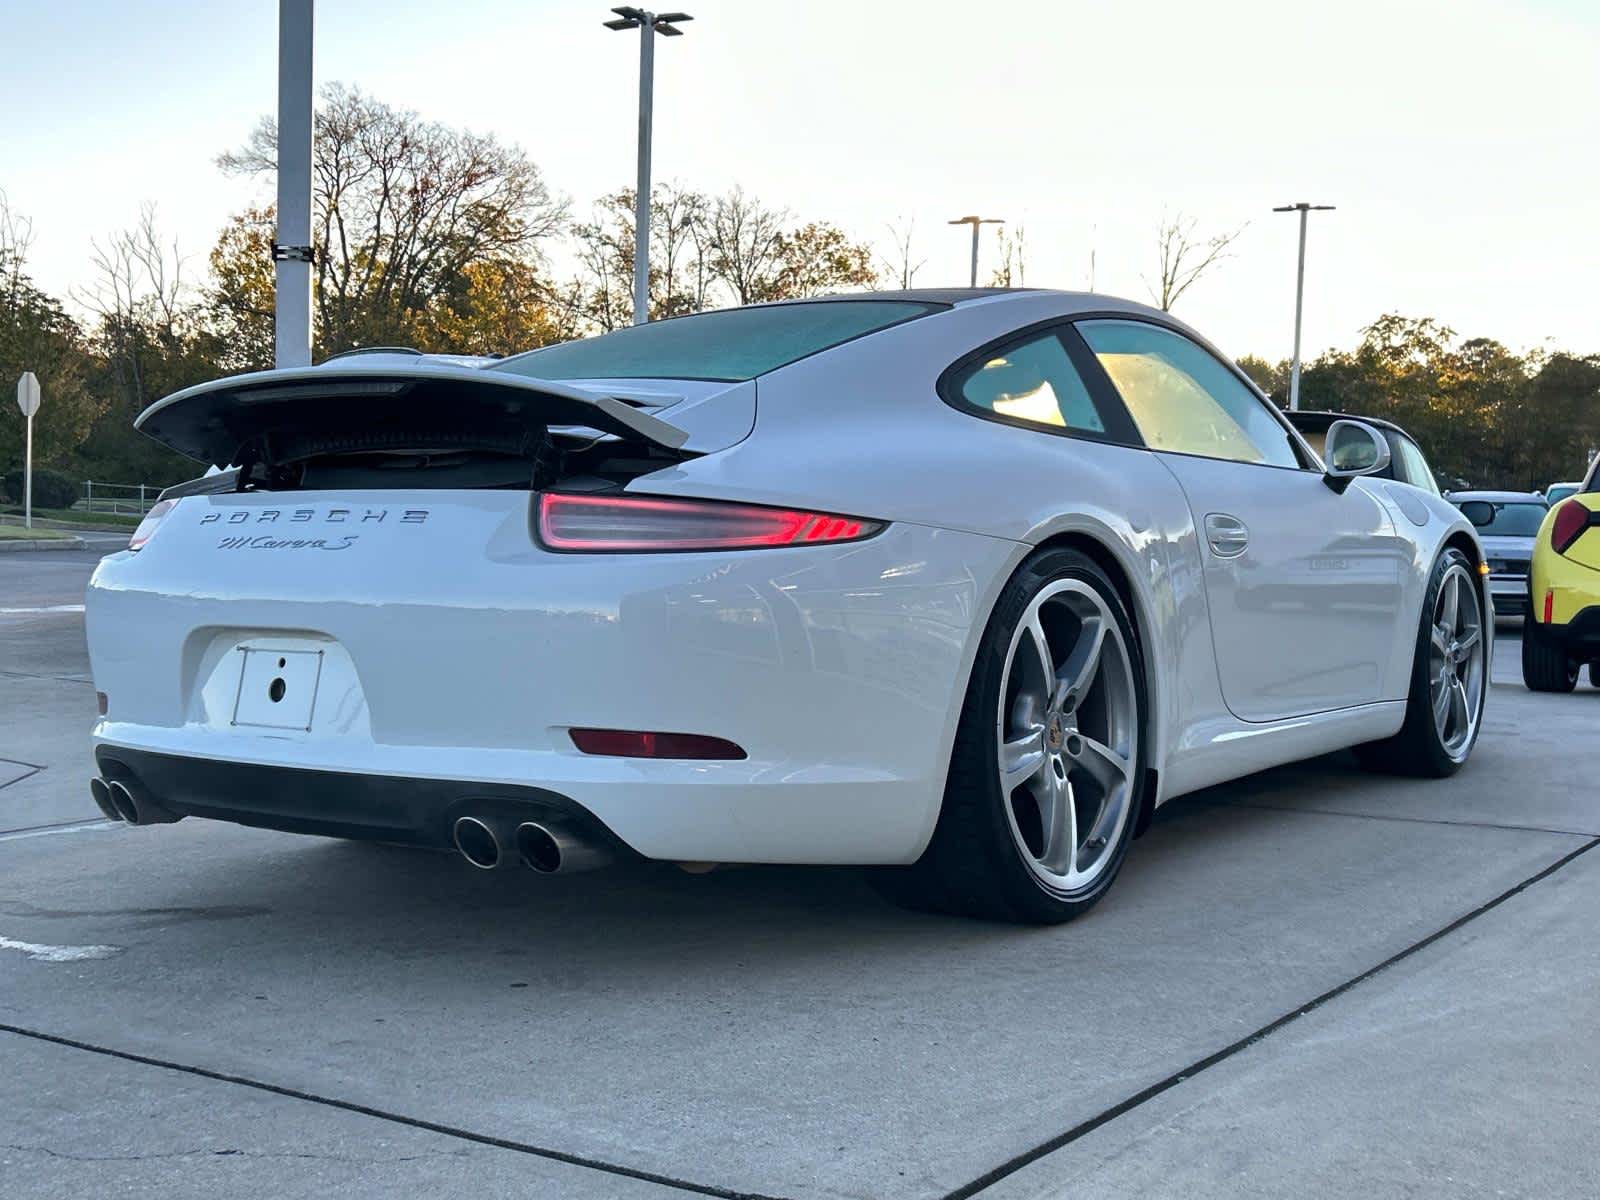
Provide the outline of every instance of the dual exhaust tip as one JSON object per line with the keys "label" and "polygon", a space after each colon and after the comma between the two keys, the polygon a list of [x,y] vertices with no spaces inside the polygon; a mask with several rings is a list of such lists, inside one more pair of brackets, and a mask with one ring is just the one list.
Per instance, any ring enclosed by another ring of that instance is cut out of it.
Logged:
{"label": "dual exhaust tip", "polygon": [[[481,869],[494,869],[519,862],[542,875],[587,870],[607,865],[611,856],[602,848],[557,825],[492,817],[463,816],[453,826],[454,844],[470,864]],[[92,800],[107,819],[137,826],[172,823],[182,817],[156,802],[137,782],[94,778],[90,782]]]}
{"label": "dual exhaust tip", "polygon": [[453,838],[457,849],[476,868],[491,870],[520,863],[541,874],[569,873],[601,867],[610,861],[610,855],[602,848],[577,836],[562,826],[531,821],[517,821],[507,818],[464,816],[457,819],[453,828]]}
{"label": "dual exhaust tip", "polygon": [[107,819],[135,825],[147,825],[173,823],[181,819],[180,815],[167,809],[156,802],[135,782],[97,778],[90,780],[91,795],[97,807]]}

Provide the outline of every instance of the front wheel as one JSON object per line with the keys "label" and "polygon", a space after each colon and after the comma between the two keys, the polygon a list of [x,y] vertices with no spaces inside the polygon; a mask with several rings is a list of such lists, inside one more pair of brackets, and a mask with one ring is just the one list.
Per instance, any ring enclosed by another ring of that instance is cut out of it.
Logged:
{"label": "front wheel", "polygon": [[1441,556],[1434,569],[1423,606],[1404,725],[1395,737],[1356,748],[1357,757],[1368,768],[1402,774],[1439,778],[1453,774],[1467,759],[1478,735],[1487,689],[1487,638],[1492,633],[1484,628],[1482,598],[1471,563],[1460,551],[1450,547]]}
{"label": "front wheel", "polygon": [[917,865],[880,876],[892,893],[915,906],[1007,920],[1054,923],[1082,914],[1103,896],[1120,869],[1135,827],[1144,779],[1147,701],[1135,631],[1114,585],[1093,560],[1071,549],[1042,550],[1024,563],[1002,593],[977,655],[956,737],[941,814],[929,846]]}

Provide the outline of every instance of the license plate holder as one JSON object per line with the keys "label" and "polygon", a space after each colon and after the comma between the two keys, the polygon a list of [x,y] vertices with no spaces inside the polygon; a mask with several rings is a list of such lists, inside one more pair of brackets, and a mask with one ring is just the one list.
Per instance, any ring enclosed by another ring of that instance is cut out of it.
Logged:
{"label": "license plate holder", "polygon": [[239,681],[231,724],[236,727],[258,728],[309,732],[312,726],[323,661],[323,651],[242,646],[237,649],[241,657]]}

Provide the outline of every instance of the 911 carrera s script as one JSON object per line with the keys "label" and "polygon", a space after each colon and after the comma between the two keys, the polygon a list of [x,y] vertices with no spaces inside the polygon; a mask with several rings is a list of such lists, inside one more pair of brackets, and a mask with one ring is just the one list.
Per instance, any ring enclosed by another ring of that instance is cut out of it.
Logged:
{"label": "911 carrera s script", "polygon": [[240,549],[269,550],[342,550],[350,548],[358,539],[358,535],[347,535],[331,540],[323,538],[286,538],[267,535],[254,536],[244,535],[219,539],[217,548],[228,550]]}

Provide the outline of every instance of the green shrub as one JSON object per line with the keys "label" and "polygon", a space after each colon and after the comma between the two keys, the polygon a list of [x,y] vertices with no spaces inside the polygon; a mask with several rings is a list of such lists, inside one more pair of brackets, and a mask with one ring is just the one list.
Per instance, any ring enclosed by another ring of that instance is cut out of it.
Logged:
{"label": "green shrub", "polygon": [[[68,509],[81,496],[82,488],[78,481],[60,471],[46,467],[34,467],[32,484],[32,500],[35,508]],[[24,499],[24,471],[19,467],[6,473],[0,481],[6,495],[14,504],[22,504]]]}

